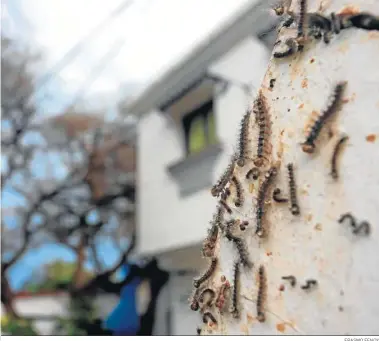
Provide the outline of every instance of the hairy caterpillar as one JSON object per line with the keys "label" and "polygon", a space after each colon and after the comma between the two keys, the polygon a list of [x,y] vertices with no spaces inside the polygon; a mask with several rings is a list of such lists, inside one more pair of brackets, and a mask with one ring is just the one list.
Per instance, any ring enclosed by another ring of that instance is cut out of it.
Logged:
{"label": "hairy caterpillar", "polygon": [[263,232],[265,232],[263,228],[263,218],[265,211],[264,207],[265,203],[265,197],[268,189],[270,185],[276,176],[277,174],[277,170],[276,166],[273,166],[266,172],[265,177],[258,191],[258,195],[256,209],[256,233],[259,237],[263,237],[265,233]]}
{"label": "hairy caterpillar", "polygon": [[354,234],[359,234],[362,230],[365,235],[369,235],[371,230],[370,224],[366,221],[364,221],[360,223],[353,231]]}
{"label": "hairy caterpillar", "polygon": [[199,303],[198,299],[199,293],[201,289],[202,288],[198,288],[194,290],[189,300],[190,304],[190,309],[194,311],[197,311],[199,308]]}
{"label": "hairy caterpillar", "polygon": [[297,38],[303,38],[305,35],[304,30],[306,18],[307,10],[307,0],[300,0],[300,7],[298,24],[297,29]]}
{"label": "hairy caterpillar", "polygon": [[233,279],[233,283],[232,302],[230,312],[234,318],[239,318],[240,314],[238,306],[238,302],[239,284],[239,278],[240,274],[239,263],[237,260],[234,264]]}
{"label": "hairy caterpillar", "polygon": [[295,276],[291,275],[287,276],[283,276],[282,279],[284,280],[288,280],[293,288],[294,287],[296,286],[296,281],[297,283]]}
{"label": "hairy caterpillar", "polygon": [[339,139],[334,148],[331,161],[331,171],[330,173],[333,179],[336,180],[339,178],[339,175],[337,167],[337,162],[338,156],[341,150],[342,145],[348,140],[348,136],[344,135]]}
{"label": "hairy caterpillar", "polygon": [[267,143],[268,135],[270,131],[270,124],[269,117],[266,105],[266,100],[261,90],[260,90],[257,98],[255,101],[253,110],[256,116],[256,121],[258,125],[258,133],[257,150],[256,157],[254,161],[255,166],[260,167],[263,165],[264,154],[267,147]]}
{"label": "hairy caterpillar", "polygon": [[208,311],[203,314],[203,323],[208,323],[209,321],[209,320],[214,323],[217,324],[217,320],[216,319],[211,312]]}
{"label": "hairy caterpillar", "polygon": [[231,158],[230,162],[227,167],[226,169],[217,182],[212,188],[211,191],[212,196],[217,197],[219,196],[221,192],[222,192],[232,176],[235,166],[236,160],[236,156],[234,153]]}
{"label": "hairy caterpillar", "polygon": [[361,224],[357,225],[355,217],[350,213],[345,213],[339,218],[338,223],[343,223],[347,218],[349,221],[351,226],[352,226],[354,235],[355,234],[359,234],[363,229],[364,234],[369,235],[371,230],[370,225],[367,221],[363,221]]}
{"label": "hairy caterpillar", "polygon": [[265,316],[264,307],[266,296],[267,286],[267,282],[265,269],[263,265],[262,264],[259,268],[258,273],[258,285],[257,306],[257,318],[259,322],[264,322],[265,320]]}
{"label": "hairy caterpillar", "polygon": [[307,290],[317,285],[317,281],[313,279],[310,279],[306,281],[306,284],[301,286],[301,289],[306,290]]}
{"label": "hairy caterpillar", "polygon": [[294,173],[294,168],[292,162],[287,165],[289,181],[290,199],[290,210],[293,215],[299,215],[300,213],[300,209],[298,204],[296,188],[296,185]]}
{"label": "hairy caterpillar", "polygon": [[237,160],[237,164],[239,167],[243,167],[245,165],[245,161],[247,157],[248,152],[247,149],[248,144],[249,126],[251,114],[251,110],[247,110],[247,111],[243,118],[241,122],[241,127],[239,137],[239,155]]}
{"label": "hairy caterpillar", "polygon": [[232,210],[226,202],[225,200],[220,200],[219,202],[222,206],[227,212],[228,214],[232,214]]}
{"label": "hairy caterpillar", "polygon": [[211,223],[211,226],[208,231],[208,234],[203,243],[202,253],[204,257],[212,257],[214,254],[215,247],[218,236],[219,230],[223,231],[224,229],[224,219],[223,217],[225,208],[221,205],[217,205],[217,210],[213,217],[213,219]]}
{"label": "hairy caterpillar", "polygon": [[217,227],[213,225],[209,230],[208,232],[208,236],[205,239],[203,243],[202,253],[204,257],[212,257],[214,254],[215,246],[217,239],[219,230],[218,227]]}
{"label": "hairy caterpillar", "polygon": [[239,238],[235,236],[231,233],[230,228],[227,228],[226,231],[225,235],[227,239],[233,242],[236,247],[239,254],[240,259],[240,263],[244,266],[250,268],[252,265],[249,259],[249,256],[247,248],[243,240],[244,239]]}
{"label": "hairy caterpillar", "polygon": [[242,206],[244,201],[243,190],[243,189],[240,182],[239,181],[236,176],[233,176],[231,180],[231,181],[234,185],[236,189],[236,195],[237,197],[235,201],[235,206],[238,207]]}
{"label": "hairy caterpillar", "polygon": [[356,227],[356,221],[354,216],[350,213],[346,213],[342,215],[341,215],[340,219],[339,217],[338,223],[342,223],[347,219],[349,220],[350,224],[352,227]]}
{"label": "hairy caterpillar", "polygon": [[345,90],[347,82],[339,82],[334,88],[332,94],[329,99],[330,103],[327,107],[316,120],[311,127],[307,136],[306,137],[305,142],[302,143],[302,150],[307,153],[313,153],[315,149],[315,141],[318,137],[323,127],[326,122],[337,110],[341,102],[344,90]]}
{"label": "hairy caterpillar", "polygon": [[193,284],[195,288],[199,288],[200,284],[207,280],[213,273],[216,267],[217,263],[217,258],[213,257],[211,261],[211,263],[208,269],[199,277],[193,280]]}

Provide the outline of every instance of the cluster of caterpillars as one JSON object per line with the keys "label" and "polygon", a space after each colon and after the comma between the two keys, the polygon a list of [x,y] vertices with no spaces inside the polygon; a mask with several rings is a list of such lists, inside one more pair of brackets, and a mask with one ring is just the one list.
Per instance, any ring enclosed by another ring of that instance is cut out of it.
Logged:
{"label": "cluster of caterpillars", "polygon": [[[250,270],[255,266],[251,261],[246,241],[248,231],[258,238],[267,238],[269,234],[269,224],[266,215],[269,205],[287,203],[290,214],[297,217],[302,213],[297,193],[297,168],[292,161],[285,165],[287,176],[287,197],[275,183],[281,168],[281,161],[276,160],[271,150],[271,120],[270,109],[263,91],[260,90],[251,110],[247,111],[242,119],[238,139],[238,150],[231,157],[227,167],[211,190],[211,195],[218,199],[218,205],[203,245],[202,253],[210,262],[208,268],[193,281],[194,291],[190,299],[190,309],[202,312],[204,323],[211,327],[218,325],[217,317],[227,313],[237,319],[241,317],[240,292],[240,274],[243,269]],[[332,34],[338,34],[341,30],[353,27],[369,30],[378,30],[378,18],[365,13],[347,16],[332,13],[329,18],[317,13],[307,13],[307,1],[301,0],[299,14],[295,15],[277,6],[276,10],[279,15],[287,14],[288,18],[281,26],[288,26],[297,23],[297,37],[285,40],[287,50],[283,52],[273,51],[274,59],[290,56],[303,49],[305,43],[310,36],[317,39],[323,37],[325,43],[329,43]],[[328,102],[318,116],[314,117],[300,145],[301,150],[307,154],[312,154],[317,150],[321,150],[318,140],[323,129],[340,109],[347,86],[347,81],[339,81],[333,87]],[[235,257],[231,280],[222,275],[216,279],[218,262],[216,246],[222,238],[234,245]],[[258,280],[256,295],[256,319],[263,323],[266,319],[265,311],[267,284],[267,271],[264,265],[259,265],[255,271]],[[348,135],[341,135],[334,147],[330,161],[330,176],[335,181],[339,179],[338,160],[343,146],[348,140]],[[358,224],[352,214],[346,213],[337,221],[342,224],[345,220],[349,221],[354,234],[369,235],[371,226],[365,221]],[[253,225],[247,220],[235,219],[234,214],[240,214],[239,209],[246,205],[253,207],[254,213]],[[246,199],[244,183],[254,184],[255,192],[253,202]],[[316,279],[306,279],[301,289],[307,292],[319,286]],[[282,276],[282,279],[289,282],[293,288],[297,282],[295,275]],[[274,83],[271,79],[269,89],[274,88]],[[245,174],[242,179],[237,175],[241,173]],[[254,141],[251,133],[255,128]],[[197,328],[199,336],[202,329]]]}
{"label": "cluster of caterpillars", "polygon": [[337,14],[333,12],[327,16],[317,13],[307,11],[307,0],[300,0],[299,5],[299,13],[294,13],[287,8],[284,1],[274,7],[275,13],[279,16],[284,16],[284,19],[279,27],[279,31],[284,27],[288,28],[296,24],[296,36],[292,37],[288,37],[283,41],[279,39],[276,43],[276,48],[273,54],[274,58],[285,58],[303,50],[305,42],[314,39],[318,40],[323,39],[324,43],[329,44],[333,35],[340,34],[341,31],[353,28],[367,30],[379,30],[379,17],[365,12],[352,14],[340,13]]}

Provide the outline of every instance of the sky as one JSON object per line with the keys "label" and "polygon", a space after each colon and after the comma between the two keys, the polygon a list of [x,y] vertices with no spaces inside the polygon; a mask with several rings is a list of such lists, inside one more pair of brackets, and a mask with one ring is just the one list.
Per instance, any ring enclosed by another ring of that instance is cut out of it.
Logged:
{"label": "sky", "polygon": [[[74,59],[51,80],[43,90],[50,94],[48,100],[40,103],[42,115],[60,112],[69,105],[77,93],[87,82],[89,76],[110,50],[117,48],[118,53],[108,58],[105,68],[94,82],[88,87],[83,95],[90,106],[103,105],[110,106],[126,92],[133,93],[152,82],[186,54],[235,12],[253,0],[130,0],[131,5],[91,40],[86,43],[78,56]],[[44,54],[44,67],[47,71],[60,60],[70,48],[85,36],[125,0],[2,0],[2,24],[5,31],[15,37],[31,44]],[[63,259],[69,261],[73,260],[70,252],[56,245],[47,245],[41,249],[28,252],[11,271],[12,286],[17,289],[44,260]],[[106,263],[110,264],[117,259],[117,254],[110,243],[105,242],[102,248]]]}
{"label": "sky", "polygon": [[110,59],[106,68],[86,92],[90,101],[109,98],[114,99],[113,95],[120,92],[123,84],[137,84],[137,89],[149,83],[187,53],[234,12],[252,0],[106,0],[6,0],[4,6],[11,22],[10,27],[12,32],[36,44],[45,55],[47,68],[53,66],[78,41],[84,37],[122,3],[131,3],[128,7],[86,45],[81,52],[58,76],[50,85],[54,90],[60,89],[51,103],[54,107],[62,107],[70,100],[69,95],[75,93],[86,81],[96,65],[115,44],[120,46],[119,53]]}

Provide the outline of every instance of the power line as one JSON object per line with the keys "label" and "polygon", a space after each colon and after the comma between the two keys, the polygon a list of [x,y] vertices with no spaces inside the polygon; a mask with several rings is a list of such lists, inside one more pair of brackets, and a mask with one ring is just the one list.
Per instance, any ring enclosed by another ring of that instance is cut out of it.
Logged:
{"label": "power line", "polygon": [[[79,41],[65,54],[63,58],[54,65],[40,80],[36,82],[33,93],[21,95],[19,98],[15,98],[14,101],[27,102],[44,86],[62,69],[66,66],[71,59],[72,59],[79,53],[86,43],[89,40],[97,33],[124,11],[125,9],[129,7],[133,4],[133,0],[128,0],[123,2],[115,9],[101,22],[93,29],[83,38]],[[44,100],[48,95],[44,94],[41,100]]]}
{"label": "power line", "polygon": [[36,86],[34,91],[36,92],[47,83],[62,69],[67,65],[67,63],[77,55],[78,55],[84,46],[92,37],[103,29],[107,24],[113,20],[122,13],[125,9],[129,7],[133,4],[133,0],[128,0],[123,2],[115,9],[101,22],[84,37],[80,40],[68,51],[66,53],[63,58],[59,61],[43,76],[41,80],[37,82]]}
{"label": "power line", "polygon": [[[22,27],[24,35],[26,30],[27,31],[28,31],[27,35],[30,35],[34,30],[34,28],[26,17],[22,9],[21,10],[17,1],[13,0],[11,5],[8,3],[3,4],[7,7],[8,12],[11,16],[16,17],[17,17],[15,21],[19,21],[19,25]],[[17,20],[18,17],[19,20]]]}
{"label": "power line", "polygon": [[115,59],[120,52],[126,41],[125,39],[119,39],[113,44],[111,49],[107,52],[96,66],[92,70],[88,78],[84,82],[74,97],[74,98],[64,111],[64,112],[69,110],[84,96],[88,89],[104,70],[109,64],[109,61]]}

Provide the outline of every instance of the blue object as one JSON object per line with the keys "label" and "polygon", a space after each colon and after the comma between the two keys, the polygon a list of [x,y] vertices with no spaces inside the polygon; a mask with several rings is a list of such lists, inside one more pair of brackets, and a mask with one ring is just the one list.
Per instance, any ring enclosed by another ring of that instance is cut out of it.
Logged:
{"label": "blue object", "polygon": [[[105,322],[105,328],[111,331],[116,335],[136,335],[139,328],[139,317],[137,312],[136,301],[136,291],[138,287],[141,282],[141,278],[134,278],[128,285],[124,286],[121,290],[120,297],[120,301],[116,308],[112,311],[108,317]],[[127,273],[129,269],[125,269]]]}

